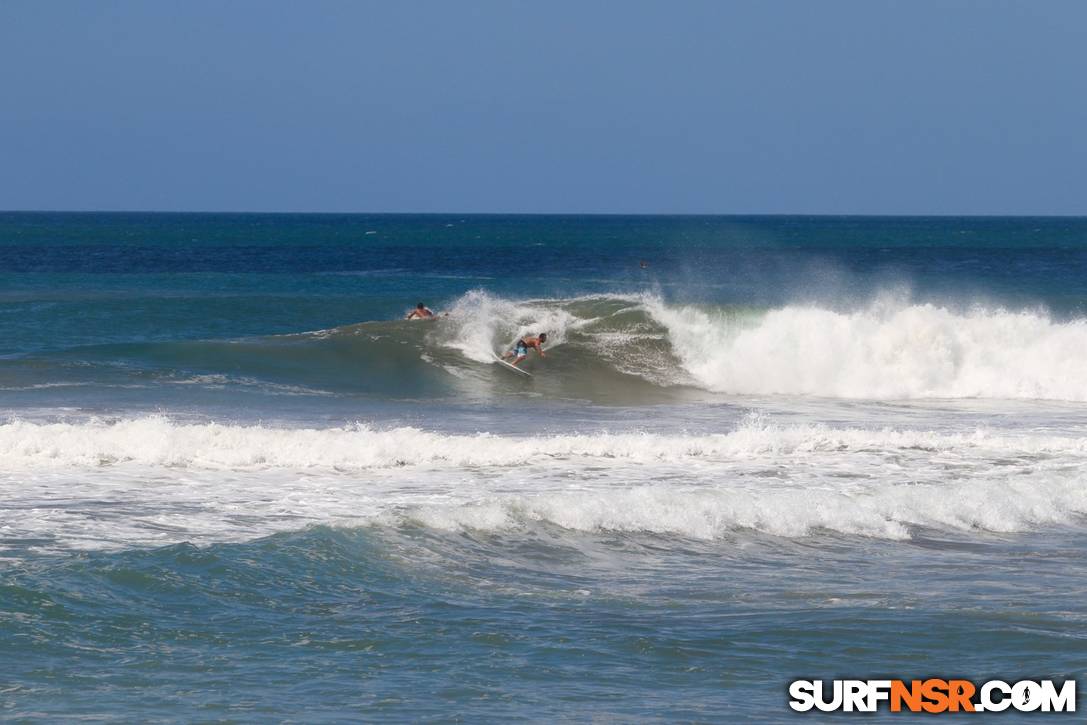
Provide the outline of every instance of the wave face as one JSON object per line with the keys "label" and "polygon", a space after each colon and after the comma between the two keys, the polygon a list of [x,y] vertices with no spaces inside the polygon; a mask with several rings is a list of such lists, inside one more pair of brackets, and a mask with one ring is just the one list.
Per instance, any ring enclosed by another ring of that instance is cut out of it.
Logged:
{"label": "wave face", "polygon": [[[444,318],[431,322],[371,322],[306,333],[223,341],[150,342],[94,346],[2,361],[6,391],[88,385],[143,387],[193,386],[221,390],[255,390],[274,395],[364,395],[397,399],[442,397],[476,400],[516,394],[634,404],[721,394],[740,396],[776,395],[885,400],[985,398],[1087,402],[1087,369],[1081,354],[1087,347],[1087,319],[1058,320],[1039,310],[1016,311],[978,307],[960,310],[888,297],[851,312],[797,304],[774,309],[672,305],[655,295],[603,295],[550,300],[512,300],[473,290],[459,298]],[[544,361],[532,354],[523,366],[538,375],[528,381],[494,366],[492,354],[506,350],[520,335],[548,331],[550,353]]]}

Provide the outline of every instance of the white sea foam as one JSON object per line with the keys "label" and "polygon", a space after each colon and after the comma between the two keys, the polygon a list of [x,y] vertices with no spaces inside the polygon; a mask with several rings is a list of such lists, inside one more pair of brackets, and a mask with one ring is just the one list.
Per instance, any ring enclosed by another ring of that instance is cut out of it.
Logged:
{"label": "white sea foam", "polygon": [[445,346],[459,351],[471,361],[492,363],[492,352],[508,347],[521,336],[547,332],[549,348],[565,342],[568,331],[588,323],[559,306],[529,301],[518,302],[492,296],[482,291],[472,291],[461,297],[450,311],[449,321],[453,332],[444,342]]}
{"label": "white sea foam", "polygon": [[480,433],[472,435],[445,435],[409,427],[378,430],[364,424],[326,429],[174,422],[165,417],[153,416],[115,421],[92,420],[80,423],[43,423],[15,420],[0,426],[0,467],[7,469],[31,467],[98,466],[124,464],[228,470],[325,468],[344,471],[407,466],[465,467],[519,466],[536,462],[587,459],[647,464],[698,460],[717,461],[757,457],[849,452],[918,450],[930,452],[967,451],[974,455],[1087,455],[1087,438],[1001,433],[984,430],[952,434],[926,431],[829,428],[821,425],[775,426],[754,419],[732,431],[702,435],[669,435],[642,433],[603,433],[514,437]]}
{"label": "white sea foam", "polygon": [[1040,399],[1087,401],[1087,365],[1082,354],[1087,348],[1087,319],[1058,322],[1043,312],[978,309],[962,312],[934,305],[885,300],[861,311],[841,312],[807,306],[789,306],[744,319],[692,307],[672,307],[650,297],[645,308],[667,329],[674,353],[699,384],[714,391],[738,394],[782,394],[873,399],[963,398]]}
{"label": "white sea foam", "polygon": [[408,518],[432,527],[445,530],[509,531],[541,521],[575,531],[645,532],[709,540],[743,529],[787,537],[807,536],[819,530],[892,539],[908,539],[912,525],[964,531],[1018,532],[1039,525],[1063,523],[1087,513],[1087,475],[1062,478],[1043,476],[932,485],[900,485],[869,487],[856,490],[828,490],[822,487],[783,490],[722,487],[704,490],[685,490],[653,485],[631,489],[588,492],[551,492],[530,496],[508,496],[473,505],[428,505],[413,510]]}
{"label": "white sea foam", "polygon": [[49,546],[87,548],[240,540],[315,523],[339,525],[410,522],[445,530],[513,531],[543,523],[577,531],[645,532],[711,540],[742,529],[795,538],[822,530],[895,539],[909,536],[914,525],[960,530],[1018,531],[1087,513],[1087,438],[979,428],[968,432],[892,429],[835,428],[819,425],[777,425],[754,416],[727,432],[702,435],[620,434],[594,433],[548,436],[447,435],[413,428],[377,429],[363,425],[331,429],[266,427],[184,422],[150,417],[65,423],[11,421],[0,428],[0,539],[54,541]]}

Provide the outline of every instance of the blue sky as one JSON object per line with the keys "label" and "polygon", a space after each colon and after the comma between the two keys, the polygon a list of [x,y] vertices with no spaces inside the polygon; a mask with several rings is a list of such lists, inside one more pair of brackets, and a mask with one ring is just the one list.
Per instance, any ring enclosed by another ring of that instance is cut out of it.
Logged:
{"label": "blue sky", "polygon": [[0,15],[0,209],[468,212],[1087,214],[1087,3],[1073,1],[791,1],[364,2],[56,2],[2,0]]}

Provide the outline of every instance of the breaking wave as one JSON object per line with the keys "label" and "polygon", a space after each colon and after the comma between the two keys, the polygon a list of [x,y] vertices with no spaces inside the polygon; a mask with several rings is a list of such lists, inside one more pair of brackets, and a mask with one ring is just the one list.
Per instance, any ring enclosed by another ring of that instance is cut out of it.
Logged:
{"label": "breaking wave", "polygon": [[[220,386],[259,387],[273,393],[366,395],[394,398],[447,397],[475,399],[524,394],[628,404],[712,395],[779,395],[882,400],[979,398],[1087,401],[1087,367],[1082,361],[1087,345],[1087,319],[1056,320],[1043,310],[958,309],[889,298],[849,312],[799,304],[772,309],[673,305],[651,294],[590,296],[564,299],[510,300],[475,290],[460,297],[444,317],[432,322],[367,322],[320,331],[249,339],[136,343],[78,348],[40,356],[2,361],[7,390],[63,384],[167,385],[211,381]],[[523,366],[536,375],[528,380],[494,366],[492,354],[506,350],[521,334],[548,331],[550,354],[543,360],[532,354]]]}
{"label": "breaking wave", "polygon": [[813,307],[787,307],[740,320],[724,311],[669,307],[655,300],[646,305],[652,317],[661,323],[683,368],[708,390],[742,394],[782,394],[874,399],[971,398],[1087,400],[1087,368],[1080,353],[1087,344],[1087,319],[1057,322],[1042,312],[977,309],[961,312],[929,304],[916,305],[887,300],[860,311],[841,312]]}

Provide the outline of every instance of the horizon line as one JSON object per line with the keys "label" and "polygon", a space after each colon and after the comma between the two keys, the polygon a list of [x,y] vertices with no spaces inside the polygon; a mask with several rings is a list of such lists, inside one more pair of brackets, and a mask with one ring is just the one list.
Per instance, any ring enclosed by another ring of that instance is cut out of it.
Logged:
{"label": "horizon line", "polygon": [[948,212],[926,213],[822,212],[571,212],[438,211],[331,211],[203,210],[70,209],[2,209],[0,214],[100,214],[251,215],[374,216],[460,216],[487,217],[505,216],[542,217],[680,217],[703,218],[738,217],[809,217],[832,218],[1075,218],[1087,218],[1087,213],[954,213]]}

